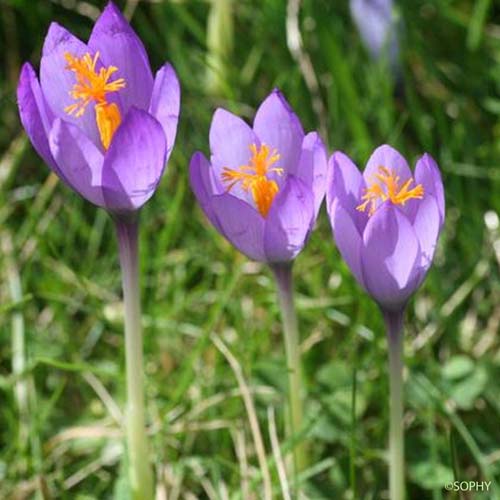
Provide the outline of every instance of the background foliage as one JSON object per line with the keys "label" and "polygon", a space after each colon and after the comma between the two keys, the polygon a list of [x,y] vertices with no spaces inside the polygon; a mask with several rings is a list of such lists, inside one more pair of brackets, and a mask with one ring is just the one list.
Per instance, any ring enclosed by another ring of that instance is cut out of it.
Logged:
{"label": "background foliage", "polygon": [[[352,22],[347,1],[303,0],[299,24],[305,50],[299,56],[310,59],[320,90],[312,93],[287,42],[286,0],[247,0],[221,3],[161,1],[119,1],[144,41],[156,69],[167,59],[173,63],[182,82],[183,98],[180,128],[171,163],[156,195],[142,212],[141,251],[148,408],[160,494],[168,493],[168,498],[260,498],[261,479],[241,389],[251,388],[278,499],[282,496],[271,439],[274,423],[283,454],[291,445],[283,440],[285,365],[275,290],[269,270],[242,257],[206,223],[186,182],[188,161],[195,149],[207,152],[209,121],[217,105],[251,118],[255,108],[274,86],[281,87],[308,130],[323,126],[330,149],[343,149],[362,166],[373,148],[385,141],[400,149],[413,162],[424,150],[436,157],[443,171],[447,203],[447,222],[434,265],[421,291],[410,305],[405,335],[408,486],[411,499],[457,498],[443,488],[452,479],[500,481],[500,401],[498,392],[500,309],[500,4],[487,0],[408,0],[397,3],[402,30],[399,77],[382,62],[371,62]],[[116,245],[109,218],[56,181],[25,139],[16,113],[15,90],[20,64],[28,59],[38,66],[43,39],[50,22],[55,19],[85,40],[104,2],[69,0],[0,0],[0,268],[0,498],[112,498],[121,498],[120,461],[122,450],[119,421],[124,399],[123,344]],[[378,311],[357,286],[333,244],[324,208],[315,233],[294,267],[307,382],[311,467],[303,478],[309,498],[385,498],[387,485],[385,454],[388,424],[386,343]],[[222,341],[238,363],[232,367],[213,340]],[[244,383],[238,383],[234,368],[240,368]],[[24,376],[13,376],[13,363]],[[17,347],[25,337],[25,354]],[[495,498],[478,492],[474,498]]]}

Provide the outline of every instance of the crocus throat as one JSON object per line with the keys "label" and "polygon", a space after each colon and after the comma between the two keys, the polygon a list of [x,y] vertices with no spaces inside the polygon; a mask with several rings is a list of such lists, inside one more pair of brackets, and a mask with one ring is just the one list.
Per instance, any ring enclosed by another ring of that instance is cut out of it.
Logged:
{"label": "crocus throat", "polygon": [[413,177],[409,179],[400,186],[400,177],[386,167],[380,166],[376,175],[375,173],[375,180],[371,185],[367,187],[362,197],[363,203],[357,206],[357,210],[364,212],[370,204],[368,215],[372,216],[377,207],[377,201],[383,201],[389,200],[396,205],[404,205],[409,199],[422,199],[424,195],[424,190],[421,184],[416,185],[413,189],[409,188],[414,181]]}
{"label": "crocus throat", "polygon": [[243,190],[251,193],[256,206],[258,210],[263,217],[267,217],[273,201],[279,190],[278,184],[273,180],[268,179],[267,175],[273,172],[279,175],[283,175],[283,169],[278,167],[272,166],[281,158],[276,149],[271,150],[266,144],[261,144],[260,147],[255,144],[251,144],[249,148],[252,153],[248,164],[240,166],[236,169],[224,168],[221,177],[223,182],[227,184],[227,191],[230,191],[236,184],[240,183]]}
{"label": "crocus throat", "polygon": [[107,94],[118,91],[126,86],[126,81],[122,78],[110,81],[112,76],[119,69],[114,66],[102,67],[96,72],[96,67],[100,52],[96,52],[93,58],[88,52],[80,59],[67,52],[64,56],[67,62],[66,69],[75,72],[76,82],[68,94],[77,102],[66,107],[64,112],[77,117],[81,117],[90,103],[95,103],[96,122],[103,147],[107,150],[114,134],[121,122],[121,116],[119,108],[115,103],[107,101]]}

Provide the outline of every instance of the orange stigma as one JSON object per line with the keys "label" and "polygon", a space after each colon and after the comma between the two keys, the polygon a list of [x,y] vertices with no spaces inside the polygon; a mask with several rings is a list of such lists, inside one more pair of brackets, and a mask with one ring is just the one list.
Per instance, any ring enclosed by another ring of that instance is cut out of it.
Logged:
{"label": "orange stigma", "polygon": [[267,179],[267,174],[274,172],[281,176],[284,169],[272,166],[281,158],[276,149],[272,150],[265,144],[262,144],[259,149],[255,144],[250,144],[250,150],[252,154],[248,165],[243,165],[235,169],[224,168],[221,177],[223,182],[228,184],[227,191],[230,191],[237,183],[241,183],[242,190],[251,192],[254,201],[258,210],[263,217],[267,217],[269,211],[275,196],[279,190],[278,184],[273,180]]}
{"label": "orange stigma", "polygon": [[83,115],[87,107],[91,102],[95,102],[96,122],[104,149],[108,149],[109,145],[114,134],[121,122],[121,115],[118,106],[114,103],[109,103],[106,98],[108,93],[116,92],[125,87],[125,80],[121,78],[109,81],[118,68],[114,66],[101,67],[97,73],[96,67],[100,52],[96,52],[93,59],[88,52],[80,59],[67,52],[64,56],[67,62],[66,69],[73,71],[76,77],[76,82],[68,94],[77,101],[64,109],[66,113],[79,117]]}
{"label": "orange stigma", "polygon": [[409,199],[422,199],[424,195],[424,190],[421,184],[416,185],[413,189],[409,189],[414,180],[413,178],[408,179],[400,188],[400,178],[392,171],[385,167],[381,166],[378,169],[378,173],[374,176],[376,180],[366,189],[362,197],[363,202],[355,208],[363,213],[370,204],[369,216],[373,215],[377,207],[377,201],[380,200],[383,202],[389,200],[394,204],[404,205]]}

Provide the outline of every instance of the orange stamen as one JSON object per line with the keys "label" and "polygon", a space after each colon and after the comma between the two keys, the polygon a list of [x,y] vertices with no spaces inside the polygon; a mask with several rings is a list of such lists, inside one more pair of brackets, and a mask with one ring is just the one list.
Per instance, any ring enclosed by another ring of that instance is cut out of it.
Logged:
{"label": "orange stamen", "polygon": [[282,175],[284,169],[272,166],[281,158],[276,149],[271,152],[270,148],[266,144],[262,144],[259,149],[255,144],[251,144],[250,149],[252,154],[248,165],[243,165],[235,169],[224,168],[221,177],[223,182],[228,184],[227,191],[230,191],[236,184],[241,183],[241,186],[244,191],[250,191],[258,210],[263,217],[267,217],[269,211],[275,196],[279,192],[279,187],[276,181],[268,179],[267,175],[272,172]]}
{"label": "orange stamen", "polygon": [[108,103],[105,102],[97,104],[95,107],[96,115],[96,121],[104,149],[108,149],[114,134],[121,122],[121,115],[118,106],[114,103]]}
{"label": "orange stamen", "polygon": [[365,191],[362,197],[363,202],[355,208],[363,213],[369,205],[371,205],[368,214],[369,216],[373,215],[377,207],[377,200],[384,202],[388,200],[397,205],[399,204],[404,206],[407,201],[411,199],[422,199],[424,195],[424,188],[420,183],[413,188],[409,189],[414,180],[413,178],[408,179],[400,188],[400,177],[386,167],[380,166],[376,175],[375,173],[375,180]]}
{"label": "orange stamen", "polygon": [[116,92],[125,87],[126,83],[123,78],[109,81],[118,68],[114,66],[101,67],[97,73],[96,67],[99,56],[99,51],[92,58],[88,52],[80,59],[67,52],[64,56],[67,62],[66,69],[75,72],[76,82],[68,94],[78,102],[65,107],[65,112],[81,118],[90,102],[95,102],[96,122],[104,149],[108,148],[114,133],[121,122],[121,115],[118,106],[107,101],[107,93]]}

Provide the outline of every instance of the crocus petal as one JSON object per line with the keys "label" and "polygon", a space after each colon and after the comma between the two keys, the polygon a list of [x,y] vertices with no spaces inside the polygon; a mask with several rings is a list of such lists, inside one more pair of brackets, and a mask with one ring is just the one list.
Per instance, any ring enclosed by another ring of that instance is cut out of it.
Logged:
{"label": "crocus petal", "polygon": [[215,215],[218,219],[221,231],[228,241],[234,245],[237,249],[253,260],[262,261],[266,260],[263,243],[264,227],[264,219],[251,205],[228,193],[213,196],[212,203]]}
{"label": "crocus petal", "polygon": [[350,212],[343,207],[340,198],[334,199],[330,212],[330,219],[336,245],[340,253],[358,282],[364,287],[363,276],[361,266],[361,254],[362,238],[351,216]]}
{"label": "crocus petal", "polygon": [[48,134],[52,125],[54,118],[53,114],[47,105],[34,70],[30,64],[27,63],[22,66],[17,92],[17,96],[21,122],[27,133],[36,151],[53,170],[59,173],[59,170],[50,150],[48,139]]}
{"label": "crocus petal", "polygon": [[328,159],[325,146],[319,134],[315,132],[311,132],[304,137],[300,159],[296,167],[291,169],[289,173],[294,175],[303,181],[311,190],[314,196],[315,218],[317,217],[322,202],[325,195],[325,191]]}
{"label": "crocus petal", "polygon": [[[367,187],[377,181],[376,175],[379,174],[379,168],[384,167],[388,169],[399,178],[399,186],[403,185],[408,180],[412,177],[412,173],[405,158],[396,150],[390,146],[386,145],[382,145],[375,150],[372,154],[363,173],[364,179]],[[415,212],[417,199],[411,199],[403,205],[399,205],[400,209],[407,215],[412,218]],[[381,206],[382,200],[376,200],[375,207]]]}
{"label": "crocus petal", "polygon": [[168,148],[167,155],[167,162],[174,145],[179,117],[180,105],[180,85],[176,74],[172,66],[167,63],[156,73],[154,83],[149,111],[161,124],[164,130],[166,136]]}
{"label": "crocus petal", "polygon": [[116,132],[104,160],[102,181],[105,201],[108,209],[114,212],[126,212],[138,209],[153,195],[164,171],[167,146],[164,132],[162,127],[156,119],[146,112],[132,107]]}
{"label": "crocus petal", "polygon": [[[216,111],[213,117],[209,134],[209,138],[211,154],[211,163],[214,169],[214,173],[220,181],[224,168],[236,169],[241,166],[248,165],[251,155],[250,146],[253,144],[260,145],[256,136],[253,131],[245,121],[233,114],[219,107]],[[241,183],[238,183],[231,188],[231,194],[252,204],[252,198],[250,193],[242,189]]]}
{"label": "crocus petal", "polygon": [[367,185],[371,184],[375,179],[375,175],[379,173],[379,167],[386,167],[400,177],[400,183],[403,183],[413,176],[405,158],[395,149],[388,145],[382,145],[375,150],[370,157],[363,173],[363,176]]}
{"label": "crocus petal", "polygon": [[361,253],[362,270],[364,282],[368,291],[381,306],[388,310],[397,310],[404,305],[415,288],[419,275],[419,266],[421,258],[418,239],[410,222],[406,216],[389,202],[385,202],[369,219],[364,232]]}
{"label": "crocus petal", "polygon": [[267,262],[286,262],[294,259],[302,249],[314,224],[315,216],[314,198],[311,189],[300,179],[289,175],[283,187],[274,199],[265,222],[264,241],[264,249]]}
{"label": "crocus petal", "polygon": [[419,241],[421,251],[420,272],[422,281],[432,262],[440,230],[440,215],[437,201],[432,194],[427,193],[421,201],[420,201],[413,225],[416,234]]}
{"label": "crocus petal", "polygon": [[189,169],[189,173],[190,185],[204,213],[217,230],[222,233],[222,230],[216,216],[212,205],[212,201],[215,194],[222,194],[223,191],[214,176],[213,171],[209,162],[201,152],[196,152],[192,157]]}
{"label": "crocus petal", "polygon": [[99,206],[104,206],[104,200],[101,187],[103,156],[101,152],[79,127],[58,118],[55,121],[49,136],[50,149],[53,157],[64,175],[63,180],[78,193],[89,201]]}
{"label": "crocus petal", "polygon": [[390,60],[394,63],[398,53],[398,40],[396,34],[397,30],[396,25],[396,20],[392,10],[393,6],[392,0],[351,0],[350,4],[351,10],[351,14],[359,30],[362,40],[373,58],[378,58],[382,53],[384,48],[388,48]]}
{"label": "crocus petal", "polygon": [[363,191],[365,188],[365,180],[356,166],[348,156],[338,150],[331,157],[329,161],[328,177],[327,182],[327,209],[330,214],[334,201],[338,199],[343,208],[347,211],[358,232],[362,234],[368,218],[367,214],[356,209],[360,204]]}
{"label": "crocus petal", "polygon": [[[285,174],[295,170],[295,166],[299,161],[304,134],[300,121],[280,91],[275,89],[261,104],[256,113],[253,126],[254,131],[261,141],[273,149],[277,149],[280,159],[274,166],[284,168]],[[280,176],[275,174],[275,179],[278,184],[284,182],[286,176]]]}
{"label": "crocus petal", "polygon": [[445,211],[445,205],[444,190],[441,175],[438,167],[431,155],[425,153],[417,162],[415,170],[415,182],[423,185],[424,191],[424,198],[426,194],[431,194],[435,199],[437,203],[439,211],[440,229],[444,223]]}
{"label": "crocus petal", "polygon": [[54,114],[65,121],[73,123],[82,129],[89,138],[97,145],[101,144],[99,135],[95,121],[95,112],[90,104],[82,116],[76,117],[65,112],[65,108],[75,103],[75,99],[69,94],[76,82],[74,71],[67,69],[66,53],[70,54],[76,58],[82,58],[90,49],[82,42],[68,31],[56,23],[52,23],[45,39],[40,68],[40,81],[43,94],[49,106]]}
{"label": "crocus petal", "polygon": [[126,114],[131,105],[147,111],[150,103],[153,86],[153,78],[147,54],[143,44],[120,11],[113,3],[109,2],[94,25],[88,44],[93,53],[99,52],[104,66],[115,66],[119,70],[112,76],[116,79],[124,78],[127,86],[119,92],[122,107],[122,114]]}

